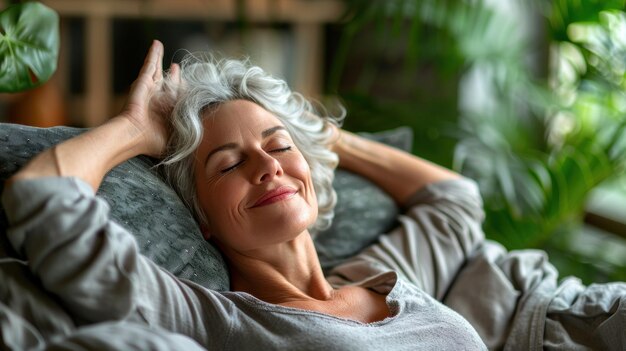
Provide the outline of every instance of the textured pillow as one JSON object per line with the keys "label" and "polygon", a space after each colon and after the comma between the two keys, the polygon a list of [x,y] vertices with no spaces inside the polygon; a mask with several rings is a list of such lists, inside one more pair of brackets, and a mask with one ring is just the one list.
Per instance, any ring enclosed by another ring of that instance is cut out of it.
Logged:
{"label": "textured pillow", "polygon": [[[203,240],[201,233],[191,214],[174,192],[158,175],[153,168],[154,160],[140,155],[120,165],[107,174],[98,192],[110,205],[112,218],[135,235],[142,253],[164,268],[181,278],[186,278],[207,287],[218,290],[228,290],[229,284],[227,271],[220,253],[209,243]],[[361,177],[339,169],[335,178],[334,186],[338,194],[338,201],[335,218],[331,227],[317,236],[316,243],[322,265],[327,268],[356,253],[393,225],[398,209],[390,197],[370,182]],[[43,129],[11,124],[0,124],[0,181],[7,179],[32,157],[49,147],[84,131],[76,128],[58,127]],[[412,135],[410,128],[402,128],[366,136],[405,150],[410,150]],[[6,221],[4,210],[0,207],[0,236],[5,237]],[[0,240],[0,258],[3,250],[13,253],[4,240]]]}
{"label": "textured pillow", "polygon": [[[141,252],[161,266],[179,277],[189,279],[207,287],[218,290],[228,290],[229,286],[228,275],[221,255],[213,246],[203,240],[200,230],[189,211],[183,204],[174,191],[162,180],[152,168],[154,162],[150,158],[139,156],[121,164],[107,174],[98,192],[110,205],[112,218],[135,234]],[[0,179],[4,181],[32,157],[49,147],[84,131],[80,129],[65,127],[58,127],[42,129],[11,124],[0,124]],[[5,236],[6,219],[3,209],[0,218],[0,235]]]}

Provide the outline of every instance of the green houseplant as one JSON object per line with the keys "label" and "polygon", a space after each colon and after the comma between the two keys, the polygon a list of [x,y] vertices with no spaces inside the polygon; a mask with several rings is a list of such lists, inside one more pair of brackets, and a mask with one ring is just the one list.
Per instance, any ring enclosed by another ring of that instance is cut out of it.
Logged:
{"label": "green houseplant", "polygon": [[24,2],[10,5],[0,13],[0,92],[14,93],[36,87],[46,82],[56,70],[59,47],[59,18],[55,11],[38,2]]}
{"label": "green houseplant", "polygon": [[[586,263],[565,250],[572,234],[580,230],[585,202],[591,190],[603,182],[624,174],[626,122],[624,72],[622,68],[626,51],[615,32],[624,34],[624,1],[570,1],[518,0],[498,1],[399,0],[377,1],[347,0],[348,14],[331,72],[330,93],[340,93],[351,111],[361,119],[354,129],[380,129],[397,122],[412,126],[418,135],[415,151],[436,162],[451,166],[478,181],[484,198],[487,216],[484,228],[487,235],[511,249],[534,247],[548,250],[552,257],[561,256],[559,270],[565,274],[575,274],[587,281],[626,280],[626,262],[597,267],[601,259]],[[376,53],[400,52],[391,58],[362,60],[355,85],[346,87],[340,84],[347,63],[360,55],[349,56],[353,46],[362,51],[357,41],[362,33],[369,33],[364,46],[377,48]],[[473,108],[463,107],[463,89],[489,93],[487,99],[468,99]],[[395,63],[404,64],[404,70],[391,81],[385,81],[386,68]],[[463,82],[476,71],[481,75],[482,86],[468,88]],[[383,94],[395,85],[401,85],[395,90],[415,92],[400,99]],[[529,14],[517,22],[512,14]],[[525,35],[522,29],[530,22],[533,27]],[[421,77],[429,75],[435,77],[420,82]],[[383,82],[385,89],[376,88]],[[502,9],[507,4],[515,8]]]}

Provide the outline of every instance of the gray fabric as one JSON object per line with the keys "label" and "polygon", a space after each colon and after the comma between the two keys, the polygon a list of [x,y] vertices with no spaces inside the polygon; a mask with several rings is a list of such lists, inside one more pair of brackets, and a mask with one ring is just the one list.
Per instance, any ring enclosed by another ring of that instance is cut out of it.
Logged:
{"label": "gray fabric", "polygon": [[161,328],[149,327],[143,324],[128,322],[109,322],[81,328],[71,335],[65,338],[59,338],[41,348],[47,351],[141,351],[169,351],[173,350],[196,351],[206,350],[193,340],[180,334],[172,333]]}
{"label": "gray fabric", "polygon": [[[410,202],[414,206],[400,220],[403,226],[380,238],[380,242],[366,249],[355,258],[383,265],[395,271],[466,318],[491,350],[626,350],[626,283],[592,285],[586,289],[576,278],[568,278],[559,284],[557,271],[549,262],[545,252],[537,250],[507,251],[498,243],[482,240],[481,219],[483,215],[477,188],[468,181],[455,181],[430,185],[415,195]],[[345,272],[341,265],[331,272],[354,279],[355,271]],[[457,236],[452,241],[446,233],[453,233]],[[432,202],[438,204],[437,208],[431,207]],[[475,218],[471,222],[463,218]],[[472,196],[458,196],[468,193]],[[408,229],[412,234],[406,235]]]}
{"label": "gray fabric", "polygon": [[[8,233],[12,245],[16,251],[28,258],[29,269],[40,279],[45,289],[59,298],[68,312],[83,324],[97,324],[120,320],[133,323],[141,323],[186,335],[208,349],[276,349],[323,350],[406,349],[477,350],[485,348],[475,330],[459,315],[429,296],[430,291],[408,282],[406,272],[394,273],[385,262],[362,255],[339,266],[329,280],[337,286],[344,284],[356,284],[388,294],[387,302],[393,316],[382,321],[367,324],[314,312],[268,304],[242,292],[220,292],[208,289],[187,280],[180,280],[140,255],[134,239],[125,229],[110,220],[108,206],[104,200],[94,197],[89,186],[76,178],[47,178],[17,182],[4,191],[3,200],[11,226]],[[420,197],[425,203],[418,204],[405,215],[394,235],[403,237],[402,241],[429,241],[435,251],[450,254],[451,258],[434,269],[426,268],[432,260],[432,256],[421,256],[422,250],[411,251],[418,256],[407,258],[420,267],[421,286],[444,290],[449,281],[449,273],[458,270],[468,252],[481,240],[481,232],[473,232],[483,212],[472,207],[480,203],[471,182],[461,182],[470,185],[469,192],[462,186],[453,187],[455,203],[437,196],[424,195]],[[441,240],[423,239],[420,227],[434,229]],[[371,250],[393,249],[390,245],[373,244]],[[430,186],[424,192],[436,191],[440,186]],[[448,272],[440,276],[440,268]],[[451,185],[439,185],[445,189]]]}
{"label": "gray fabric", "polygon": [[549,262],[545,253],[538,250],[528,250],[508,252],[499,244],[487,241],[476,250],[444,299],[444,303],[465,317],[477,330],[490,349],[521,350],[624,350],[626,346],[626,284],[618,283],[595,285],[585,288],[576,278],[568,278],[559,284],[557,271]]}
{"label": "gray fabric", "polygon": [[557,290],[557,271],[550,265],[544,252],[536,250],[513,251],[509,253],[499,244],[487,240],[473,254],[445,297],[444,303],[459,312],[475,326],[490,349],[525,350],[541,350],[544,340],[544,324],[546,316],[546,308]]}
{"label": "gray fabric", "polygon": [[37,330],[27,321],[7,306],[0,302],[0,348],[3,350],[38,350],[45,346],[45,340]]}
{"label": "gray fabric", "polygon": [[46,293],[39,281],[30,274],[28,267],[25,263],[17,261],[12,261],[5,258],[0,260],[0,300],[8,310],[13,312],[38,331],[42,338],[47,339],[54,335],[67,335],[75,329],[75,323],[59,305],[57,300],[51,295]]}
{"label": "gray fabric", "polygon": [[571,278],[562,283],[555,296],[547,307],[547,316],[545,324],[544,350],[626,350],[626,283],[593,284],[585,288],[578,279]]}
{"label": "gray fabric", "polygon": [[578,279],[570,277],[558,283],[558,272],[549,262],[545,252],[537,250],[526,250],[507,252],[500,244],[485,240],[472,254],[444,297],[443,302],[466,318],[476,329],[487,346],[493,350],[626,350],[626,283],[592,285],[586,289]]}

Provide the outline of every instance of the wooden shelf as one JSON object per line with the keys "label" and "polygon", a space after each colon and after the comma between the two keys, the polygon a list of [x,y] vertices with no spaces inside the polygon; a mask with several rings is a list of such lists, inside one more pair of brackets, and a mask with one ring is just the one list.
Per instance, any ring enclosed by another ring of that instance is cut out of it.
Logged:
{"label": "wooden shelf", "polygon": [[[167,20],[201,20],[211,22],[234,22],[242,19],[249,23],[254,31],[254,26],[275,23],[289,24],[295,43],[293,55],[293,79],[292,88],[306,96],[319,97],[322,89],[323,56],[323,27],[326,23],[339,21],[344,12],[342,2],[337,0],[251,0],[242,2],[245,7],[237,9],[237,0],[43,0],[42,2],[58,12],[62,22],[68,18],[84,18],[85,82],[85,94],[79,97],[68,97],[66,102],[80,101],[79,106],[71,106],[67,109],[82,116],[75,124],[89,127],[99,125],[118,111],[119,98],[113,95],[113,65],[111,55],[113,44],[113,20],[123,18]],[[69,61],[64,52],[65,43],[71,45],[68,34],[62,30],[61,37],[62,47],[59,62],[58,76],[60,86],[67,92],[70,70]],[[3,6],[7,3],[0,1]]]}
{"label": "wooden shelf", "polygon": [[[45,0],[41,1],[59,12],[62,16],[141,17],[176,19],[235,20],[240,17],[237,7],[237,1],[231,0],[76,0]],[[242,2],[244,6],[242,13],[247,21],[254,22],[263,22],[274,21],[320,23],[337,21],[343,13],[342,2],[335,0],[252,0]]]}

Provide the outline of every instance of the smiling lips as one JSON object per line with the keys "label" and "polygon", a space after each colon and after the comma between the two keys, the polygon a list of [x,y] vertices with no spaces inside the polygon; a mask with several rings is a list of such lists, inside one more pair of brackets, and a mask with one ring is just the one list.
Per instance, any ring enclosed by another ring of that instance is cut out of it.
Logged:
{"label": "smiling lips", "polygon": [[298,191],[291,187],[283,185],[273,190],[271,190],[266,193],[254,203],[251,207],[252,208],[265,206],[277,202],[288,199],[295,195]]}

